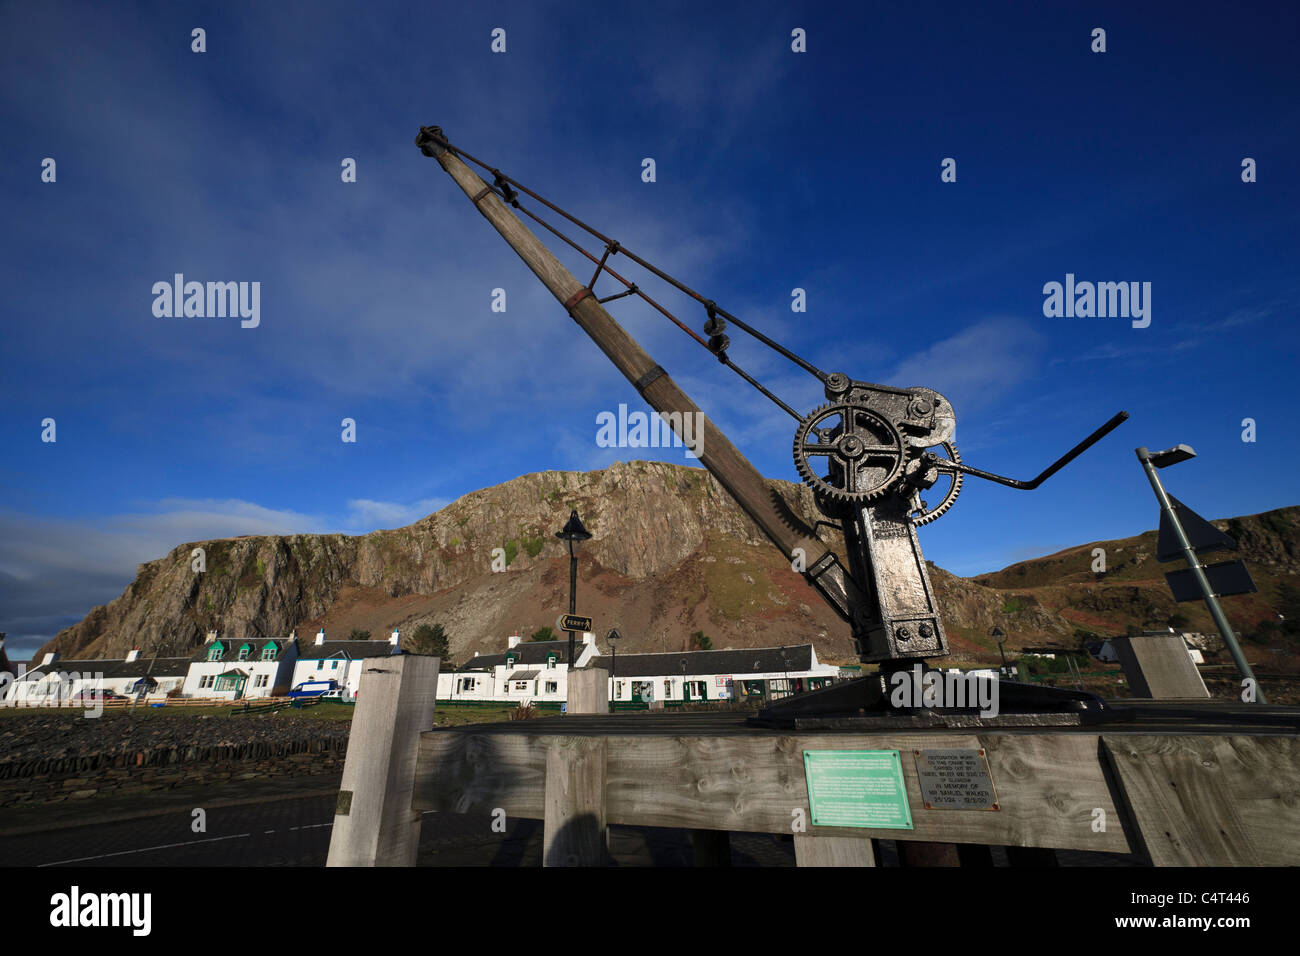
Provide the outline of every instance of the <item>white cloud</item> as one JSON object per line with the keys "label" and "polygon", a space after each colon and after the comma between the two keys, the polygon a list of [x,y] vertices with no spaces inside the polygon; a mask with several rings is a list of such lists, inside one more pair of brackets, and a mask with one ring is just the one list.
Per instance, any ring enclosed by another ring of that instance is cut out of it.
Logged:
{"label": "white cloud", "polygon": [[956,334],[904,359],[883,382],[900,387],[924,386],[937,389],[951,401],[960,419],[962,412],[987,408],[1004,394],[1015,389],[1039,370],[1046,339],[1043,333],[1026,321],[1007,318],[991,318],[979,322]]}
{"label": "white cloud", "polygon": [[450,499],[442,498],[426,498],[409,505],[393,502],[378,501],[367,499],[352,499],[347,502],[348,514],[346,519],[349,527],[362,527],[367,529],[404,527],[450,504]]}

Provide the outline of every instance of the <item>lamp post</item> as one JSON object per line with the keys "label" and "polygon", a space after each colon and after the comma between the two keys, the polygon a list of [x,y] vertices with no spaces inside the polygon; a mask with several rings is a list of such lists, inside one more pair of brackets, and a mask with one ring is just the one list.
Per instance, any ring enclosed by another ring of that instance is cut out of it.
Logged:
{"label": "lamp post", "polygon": [[1181,444],[1152,454],[1145,446],[1134,450],[1143,467],[1160,505],[1162,517],[1167,518],[1188,566],[1204,597],[1204,602],[1221,634],[1240,673],[1251,682],[1255,691],[1255,701],[1261,704],[1267,703],[1260,686],[1219,604],[1201,563],[1157,474],[1156,470],[1194,458],[1196,454],[1189,445]]}
{"label": "lamp post", "polygon": [[990,634],[995,640],[999,648],[1002,660],[1002,671],[1004,676],[1010,677],[1009,669],[1004,650],[1003,644],[1005,636],[1001,629],[995,625],[991,630]]}
{"label": "lamp post", "polygon": [[610,709],[613,711],[613,704],[617,699],[616,666],[616,642],[622,638],[616,628],[612,628],[606,638],[611,650],[611,689],[614,690],[614,695],[611,699]]}
{"label": "lamp post", "polygon": [[[575,509],[571,509],[571,514],[565,526],[555,536],[567,542],[570,556],[570,594],[569,611],[570,615],[576,614],[576,594],[577,554],[582,544],[593,536],[584,526]],[[570,671],[575,669],[575,654],[576,632],[569,630],[569,651],[568,666]]]}

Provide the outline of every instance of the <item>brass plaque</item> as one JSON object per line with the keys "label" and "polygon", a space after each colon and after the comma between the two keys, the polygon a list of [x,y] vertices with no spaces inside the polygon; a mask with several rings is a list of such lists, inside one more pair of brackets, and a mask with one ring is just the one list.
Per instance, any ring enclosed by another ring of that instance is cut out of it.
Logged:
{"label": "brass plaque", "polygon": [[912,751],[925,810],[1000,810],[998,799],[984,749],[933,749]]}

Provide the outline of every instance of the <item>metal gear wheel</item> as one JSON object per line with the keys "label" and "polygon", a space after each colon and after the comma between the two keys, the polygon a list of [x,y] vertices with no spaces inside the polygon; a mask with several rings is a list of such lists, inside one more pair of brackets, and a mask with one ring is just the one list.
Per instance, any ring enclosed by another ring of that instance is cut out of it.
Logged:
{"label": "metal gear wheel", "polygon": [[[850,402],[835,402],[819,407],[803,418],[797,428],[793,448],[795,465],[802,479],[822,497],[841,503],[865,503],[879,498],[886,494],[902,473],[907,457],[907,446],[901,433],[886,417],[868,407]],[[828,476],[822,478],[808,460],[815,457],[826,457],[830,464]],[[841,418],[838,425],[819,427],[821,423],[834,416]]]}
{"label": "metal gear wheel", "polygon": [[[963,473],[936,463],[940,477],[946,476],[950,478],[950,485],[941,501],[934,508],[929,508],[919,497],[919,491],[913,498],[914,505],[919,505],[908,515],[914,526],[922,526],[935,520],[946,512],[956,500],[962,487]],[[946,440],[933,447],[940,447],[946,452],[948,460],[961,465],[961,457],[954,443]]]}

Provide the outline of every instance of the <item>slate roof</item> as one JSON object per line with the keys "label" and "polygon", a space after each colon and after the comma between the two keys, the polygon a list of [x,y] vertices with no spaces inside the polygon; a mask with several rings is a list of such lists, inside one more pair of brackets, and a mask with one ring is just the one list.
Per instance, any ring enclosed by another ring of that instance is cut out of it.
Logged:
{"label": "slate roof", "polygon": [[38,666],[27,671],[28,676],[35,674],[42,676],[51,672],[103,673],[105,679],[140,677],[150,674],[154,677],[182,677],[187,675],[190,658],[152,658],[143,655],[135,661],[98,659],[94,660],[67,660],[57,659],[49,665]]}
{"label": "slate roof", "polygon": [[616,678],[627,678],[682,675],[682,659],[687,661],[685,671],[687,675],[725,675],[740,678],[756,672],[779,673],[785,671],[798,672],[810,670],[812,666],[812,644],[784,647],[786,660],[782,659],[781,648],[767,648],[638,654],[618,654],[615,663],[608,655],[593,659],[593,665],[608,670],[614,664]]}
{"label": "slate roof", "polygon": [[523,680],[532,680],[537,678],[540,672],[536,670],[530,670],[528,671],[515,671],[506,679],[510,681]]}
{"label": "slate roof", "polygon": [[[263,648],[269,643],[275,643],[278,649],[276,660],[281,660],[283,653],[295,641],[285,637],[219,637],[215,643],[220,643],[224,649],[223,655],[216,660],[223,662],[239,662],[239,649],[245,644],[250,644],[250,652],[246,661],[250,662],[261,659]],[[195,662],[208,662],[213,643],[205,643],[190,656],[189,660]]]}
{"label": "slate roof", "polygon": [[313,643],[300,650],[299,660],[311,660],[335,658],[357,659],[386,656],[391,656],[394,649],[388,639],[381,640],[350,640],[326,641],[319,645]]}
{"label": "slate roof", "polygon": [[[522,642],[507,652],[515,654],[515,663],[521,665],[545,665],[549,654],[554,653],[557,657],[557,663],[568,663],[568,638],[560,641],[534,642]],[[462,671],[489,669],[506,663],[506,653],[473,657],[456,670]],[[579,657],[583,652],[584,644],[580,640],[576,642],[575,652]]]}

